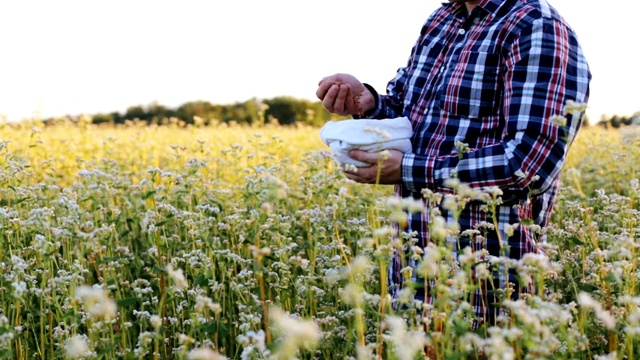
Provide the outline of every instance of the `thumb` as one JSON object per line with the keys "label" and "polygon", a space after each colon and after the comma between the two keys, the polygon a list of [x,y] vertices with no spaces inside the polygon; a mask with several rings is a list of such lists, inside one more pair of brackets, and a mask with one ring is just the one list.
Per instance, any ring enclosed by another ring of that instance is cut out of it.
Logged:
{"label": "thumb", "polygon": [[372,164],[377,164],[380,154],[379,152],[369,152],[361,150],[352,150],[349,152],[349,156],[353,159]]}

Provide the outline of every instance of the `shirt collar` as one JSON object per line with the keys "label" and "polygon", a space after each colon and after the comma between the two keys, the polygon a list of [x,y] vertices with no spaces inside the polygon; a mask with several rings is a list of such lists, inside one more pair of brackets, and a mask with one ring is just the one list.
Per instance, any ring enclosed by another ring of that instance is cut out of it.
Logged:
{"label": "shirt collar", "polygon": [[[495,16],[498,11],[503,4],[507,1],[504,0],[481,0],[476,7],[479,8],[487,13]],[[442,3],[443,6],[448,7],[452,14],[458,17],[463,17],[466,13],[466,9],[464,3],[449,3]]]}

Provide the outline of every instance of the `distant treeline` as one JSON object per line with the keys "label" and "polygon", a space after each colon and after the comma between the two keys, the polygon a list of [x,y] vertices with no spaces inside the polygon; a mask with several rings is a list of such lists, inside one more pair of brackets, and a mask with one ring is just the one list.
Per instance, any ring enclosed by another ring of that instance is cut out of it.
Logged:
{"label": "distant treeline", "polygon": [[255,124],[276,123],[282,125],[305,124],[313,126],[320,126],[329,120],[338,117],[332,115],[324,109],[319,101],[315,102],[284,96],[261,100],[253,99],[243,102],[226,105],[213,104],[207,101],[198,101],[188,102],[176,108],[172,108],[156,103],[145,105],[130,106],[124,113],[117,112],[92,114],[87,114],[79,116],[67,116],[60,118],[51,118],[43,120],[47,124],[52,124],[58,121],[77,121],[81,119],[90,121],[95,124],[123,124],[129,121],[140,121],[160,125],[175,122],[176,119],[187,124],[196,124],[205,126],[223,123],[231,123],[251,125]]}
{"label": "distant treeline", "polygon": [[619,128],[625,126],[636,125],[640,125],[640,111],[628,117],[624,116],[615,115],[609,118],[603,117],[597,124],[605,128]]}
{"label": "distant treeline", "polygon": [[[176,108],[170,108],[157,103],[146,105],[131,106],[124,113],[116,112],[77,116],[69,116],[45,119],[45,123],[52,124],[58,121],[78,121],[82,119],[90,121],[95,124],[123,124],[129,121],[137,121],[160,125],[180,121],[186,124],[194,124],[206,126],[224,123],[232,123],[250,125],[257,125],[270,123],[284,125],[304,124],[314,126],[321,126],[331,119],[345,118],[333,116],[323,108],[321,102],[298,99],[286,96],[262,100],[252,99],[248,101],[225,105],[213,104],[207,101],[198,101],[188,102]],[[620,116],[602,117],[596,124],[606,128],[617,128],[623,126],[640,124],[640,111],[629,117]],[[590,121],[585,121],[583,126],[588,126]]]}

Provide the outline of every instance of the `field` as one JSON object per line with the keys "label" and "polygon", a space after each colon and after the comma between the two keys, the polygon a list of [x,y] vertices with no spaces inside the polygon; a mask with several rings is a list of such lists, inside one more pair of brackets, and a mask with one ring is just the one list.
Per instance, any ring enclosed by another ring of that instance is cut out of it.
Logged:
{"label": "field", "polygon": [[[433,359],[461,359],[480,351],[492,359],[627,359],[640,358],[640,182],[640,129],[583,128],[572,148],[563,173],[563,183],[551,226],[536,231],[547,236],[547,256],[528,257],[516,263],[495,259],[495,264],[514,267],[539,290],[537,295],[511,302],[506,295],[499,305],[506,311],[498,326],[472,329],[469,304],[463,299],[479,285],[470,280],[470,266],[453,258],[446,244],[437,244],[425,250],[423,267],[432,272],[439,300],[423,312],[393,310],[386,285],[386,267],[393,249],[401,251],[404,244],[394,236],[392,219],[416,205],[390,201],[391,187],[356,184],[345,179],[330,158],[315,128],[185,127],[178,123],[155,128],[133,123],[118,128],[85,124],[45,127],[37,123],[0,127],[0,359],[96,358],[101,359],[282,359],[297,358],[338,359],[422,359],[426,348]],[[451,268],[460,268],[451,281]]]}

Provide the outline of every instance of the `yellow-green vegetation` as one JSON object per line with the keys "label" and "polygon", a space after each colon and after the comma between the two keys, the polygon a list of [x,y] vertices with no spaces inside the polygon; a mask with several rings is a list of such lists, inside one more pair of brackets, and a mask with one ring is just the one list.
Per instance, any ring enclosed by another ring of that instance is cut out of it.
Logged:
{"label": "yellow-green vegetation", "polygon": [[[517,261],[495,258],[490,265],[516,267],[521,278],[532,282],[539,293],[513,301],[505,297],[498,305],[505,311],[497,325],[473,329],[473,312],[466,300],[483,279],[479,271],[471,277],[474,254],[455,258],[447,244],[436,241],[422,253],[408,246],[408,236],[398,236],[391,226],[399,211],[421,211],[416,203],[393,201],[391,187],[354,184],[343,177],[319,139],[316,127],[202,127],[181,125],[149,126],[133,123],[117,127],[86,124],[62,124],[44,127],[36,123],[0,127],[0,359],[98,358],[103,359],[279,359],[298,358],[423,359],[425,348],[434,359],[457,359],[481,353],[492,359],[519,359],[640,358],[640,295],[638,290],[640,233],[640,129],[631,127],[618,130],[582,129],[569,154],[552,224],[536,232],[547,239],[546,256],[536,255]],[[439,300],[419,311],[393,306],[386,285],[386,268],[393,251],[414,251],[421,270],[432,280]]]}

